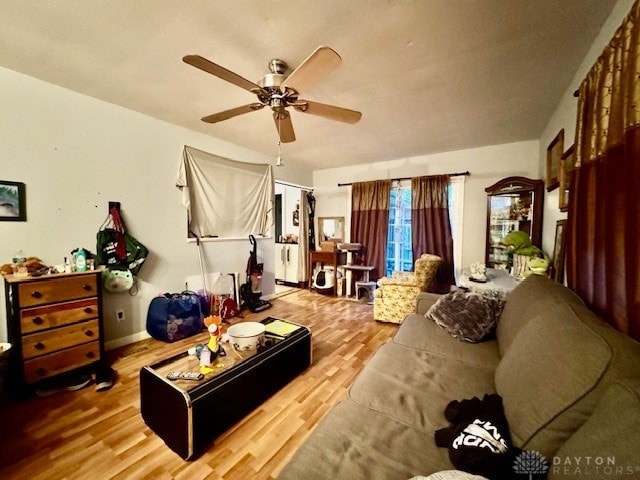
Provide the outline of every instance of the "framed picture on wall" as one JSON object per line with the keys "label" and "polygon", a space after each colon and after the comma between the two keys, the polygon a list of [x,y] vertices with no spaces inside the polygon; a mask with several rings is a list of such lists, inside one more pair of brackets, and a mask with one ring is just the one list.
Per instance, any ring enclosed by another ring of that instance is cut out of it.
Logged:
{"label": "framed picture on wall", "polygon": [[559,186],[560,190],[559,195],[559,207],[560,211],[565,212],[568,210],[568,204],[571,180],[571,171],[573,170],[575,163],[574,145],[571,145],[561,157],[559,172]]}
{"label": "framed picture on wall", "polygon": [[557,220],[556,228],[554,246],[552,261],[553,271],[553,280],[560,283],[564,283],[564,267],[565,245],[565,234],[567,219]]}
{"label": "framed picture on wall", "polygon": [[16,182],[0,180],[0,221],[26,221],[26,203],[25,184],[20,182]]}
{"label": "framed picture on wall", "polygon": [[561,129],[554,139],[552,141],[547,148],[547,164],[546,181],[547,185],[546,190],[551,191],[559,187],[559,179],[558,177],[560,162],[564,152],[564,129]]}

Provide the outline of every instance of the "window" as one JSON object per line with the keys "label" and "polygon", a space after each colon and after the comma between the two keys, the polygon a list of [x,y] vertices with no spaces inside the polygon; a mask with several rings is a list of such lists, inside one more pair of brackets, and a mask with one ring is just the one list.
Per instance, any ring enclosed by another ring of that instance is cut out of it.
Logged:
{"label": "window", "polygon": [[[412,253],[411,218],[411,186],[397,182],[392,188],[390,194],[390,206],[385,276],[391,276],[394,271],[408,272],[413,270],[414,263]],[[449,214],[454,245],[454,264],[456,279],[459,278],[460,272],[458,267],[461,263],[462,253],[462,222],[464,195],[464,186],[465,176],[451,177],[448,189]]]}
{"label": "window", "polygon": [[391,276],[393,271],[413,271],[413,265],[411,232],[411,187],[398,185],[392,187],[390,194],[390,204],[388,234],[387,250],[386,257],[386,276]]}

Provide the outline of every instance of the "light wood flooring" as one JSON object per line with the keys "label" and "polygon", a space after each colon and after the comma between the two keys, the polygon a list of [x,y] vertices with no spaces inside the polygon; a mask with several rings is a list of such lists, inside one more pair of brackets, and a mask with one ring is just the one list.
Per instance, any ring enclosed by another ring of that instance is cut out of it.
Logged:
{"label": "light wood flooring", "polygon": [[347,391],[359,371],[379,346],[390,340],[398,326],[373,321],[372,306],[303,290],[297,290],[272,301],[273,307],[256,315],[245,310],[243,320],[260,320],[270,315],[291,320],[308,326],[312,330],[313,356],[312,366],[212,443],[205,453],[193,461],[184,461],[143,423],[140,413],[138,373],[141,368],[206,340],[207,332],[170,345],[150,339],[107,353],[118,376],[112,389],[97,393],[92,385],[76,392],[66,392],[47,397],[34,396],[17,403],[6,403],[0,407],[0,478],[33,480],[72,479],[202,479],[247,480],[274,479],[295,451],[332,406],[347,395]]}

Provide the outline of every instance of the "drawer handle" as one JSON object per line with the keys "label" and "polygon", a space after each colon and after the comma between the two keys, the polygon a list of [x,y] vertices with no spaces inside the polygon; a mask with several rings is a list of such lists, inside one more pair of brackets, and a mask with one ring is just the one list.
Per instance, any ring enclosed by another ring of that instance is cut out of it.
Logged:
{"label": "drawer handle", "polygon": [[93,313],[93,309],[90,307],[86,307],[84,310],[85,313],[89,314]]}
{"label": "drawer handle", "polygon": [[90,337],[94,336],[94,332],[91,330],[86,330],[85,333],[86,336]]}
{"label": "drawer handle", "polygon": [[86,355],[86,357],[92,359],[96,357],[94,356],[96,356],[94,352],[88,352]]}
{"label": "drawer handle", "polygon": [[44,295],[40,292],[38,291],[33,291],[31,294],[32,297],[38,299],[42,297]]}
{"label": "drawer handle", "polygon": [[92,286],[88,284],[84,284],[82,288],[86,291],[90,291],[92,290]]}
{"label": "drawer handle", "polygon": [[41,342],[39,342],[34,345],[34,347],[35,349],[40,350],[44,350],[46,347],[46,345]]}
{"label": "drawer handle", "polygon": [[43,376],[46,375],[47,371],[43,368],[41,367],[37,369],[36,372],[39,376]]}
{"label": "drawer handle", "polygon": [[41,317],[38,316],[33,318],[32,321],[35,325],[41,325],[45,322],[44,321]]}

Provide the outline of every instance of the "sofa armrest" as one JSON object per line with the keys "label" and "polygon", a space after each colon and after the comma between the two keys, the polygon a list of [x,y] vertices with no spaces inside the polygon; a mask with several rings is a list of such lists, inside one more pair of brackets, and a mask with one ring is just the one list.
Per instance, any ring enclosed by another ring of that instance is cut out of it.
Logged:
{"label": "sofa armrest", "polygon": [[416,306],[415,313],[422,315],[426,314],[429,309],[442,295],[432,293],[424,292],[420,292],[416,299]]}

